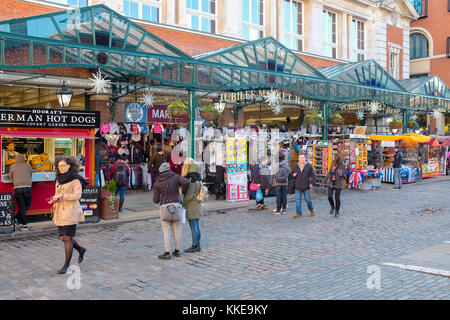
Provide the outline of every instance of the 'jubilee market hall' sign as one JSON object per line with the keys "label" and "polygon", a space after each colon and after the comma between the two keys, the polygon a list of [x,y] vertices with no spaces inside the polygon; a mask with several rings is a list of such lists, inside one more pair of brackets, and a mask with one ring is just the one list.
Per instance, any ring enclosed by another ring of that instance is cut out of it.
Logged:
{"label": "'jubilee market hall' sign", "polygon": [[[219,101],[227,103],[233,103],[246,100],[248,101],[255,100],[262,100],[267,99],[267,97],[272,90],[248,90],[245,91],[221,93]],[[275,91],[277,98],[284,102],[300,105],[307,107],[312,108],[315,102],[312,100],[303,99],[302,97],[294,95],[290,93],[278,90]]]}
{"label": "'jubilee market hall' sign", "polygon": [[64,128],[62,127],[73,128],[99,128],[100,122],[100,113],[97,111],[76,111],[72,110],[50,109],[17,108],[16,108],[0,108],[0,127],[45,127],[43,128],[55,127]]}

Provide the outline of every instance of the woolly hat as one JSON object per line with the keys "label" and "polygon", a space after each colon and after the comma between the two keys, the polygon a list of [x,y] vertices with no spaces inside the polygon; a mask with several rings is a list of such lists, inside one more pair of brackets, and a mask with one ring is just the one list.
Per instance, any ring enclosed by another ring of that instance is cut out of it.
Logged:
{"label": "woolly hat", "polygon": [[159,168],[159,173],[163,173],[163,172],[171,170],[170,169],[170,164],[166,162],[164,163],[162,163]]}

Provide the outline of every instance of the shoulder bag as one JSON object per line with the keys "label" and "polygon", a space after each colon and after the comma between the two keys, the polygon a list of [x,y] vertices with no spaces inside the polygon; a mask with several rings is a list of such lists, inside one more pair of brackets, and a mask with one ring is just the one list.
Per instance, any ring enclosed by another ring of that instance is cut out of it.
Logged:
{"label": "shoulder bag", "polygon": [[[180,203],[169,203],[167,204],[165,203],[160,206],[160,212],[161,220],[164,221],[172,222],[176,222],[180,220],[180,212],[181,210]],[[167,198],[168,192],[168,188],[170,183],[170,179],[166,186],[166,193],[165,202]]]}

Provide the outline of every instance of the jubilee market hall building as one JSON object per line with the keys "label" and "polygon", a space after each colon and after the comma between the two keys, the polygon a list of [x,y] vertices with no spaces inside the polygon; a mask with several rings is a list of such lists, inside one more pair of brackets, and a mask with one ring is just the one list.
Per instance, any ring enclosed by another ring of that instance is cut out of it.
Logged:
{"label": "jubilee market hall building", "polygon": [[[18,152],[26,154],[33,167],[33,202],[28,214],[46,214],[51,210],[44,200],[53,194],[55,173],[54,162],[57,156],[75,156],[81,165],[85,176],[92,185],[96,182],[96,145],[119,117],[124,125],[116,128],[118,133],[144,135],[156,125],[154,117],[166,117],[167,110],[151,114],[151,108],[183,102],[188,114],[183,118],[176,118],[169,113],[169,121],[164,122],[166,128],[173,126],[186,127],[189,137],[185,143],[185,154],[203,162],[203,131],[213,123],[201,118],[202,108],[209,107],[232,115],[232,121],[214,122],[214,128],[229,133],[246,126],[283,129],[299,128],[299,135],[314,137],[321,141],[332,140],[334,135],[350,134],[346,127],[367,126],[365,134],[388,133],[386,118],[400,118],[402,125],[401,132],[406,133],[410,115],[446,114],[450,107],[450,91],[436,76],[420,82],[416,79],[397,81],[373,60],[315,69],[282,44],[270,37],[195,56],[190,56],[104,5],[88,7],[26,18],[0,22],[0,97],[3,101],[0,108],[1,170],[0,191],[13,191],[5,158]],[[340,113],[345,121],[330,128],[332,114]],[[107,91],[101,86],[93,89],[94,77],[108,82]],[[315,126],[304,128],[304,119],[315,117]],[[161,129],[159,137],[173,147],[172,136],[164,136]],[[6,144],[14,142],[15,150],[9,150]],[[140,139],[127,139],[128,146]],[[134,115],[126,114],[123,110],[134,110]],[[117,146],[117,138],[110,137]],[[134,104],[134,109],[123,108]],[[24,95],[26,99],[15,99]]]}

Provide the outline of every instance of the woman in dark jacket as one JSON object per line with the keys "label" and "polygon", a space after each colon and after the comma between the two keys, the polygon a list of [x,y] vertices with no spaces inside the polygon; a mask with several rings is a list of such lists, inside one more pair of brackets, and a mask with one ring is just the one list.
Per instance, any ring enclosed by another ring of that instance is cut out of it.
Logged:
{"label": "woman in dark jacket", "polygon": [[[171,203],[179,204],[181,193],[185,193],[190,183],[191,182],[187,179],[170,171],[170,167],[169,163],[162,163],[159,169],[159,174],[155,183],[153,201],[161,206]],[[164,221],[161,219],[162,228],[164,237],[164,246],[165,250],[164,254],[157,256],[161,259],[170,259],[170,234],[172,230],[174,236],[175,248],[173,255],[179,258],[180,254],[181,223],[180,220],[176,221]],[[178,190],[180,186],[182,190]]]}
{"label": "woman in dark jacket", "polygon": [[[328,199],[330,203],[331,207],[330,214],[335,214],[335,217],[339,217],[340,201],[340,193],[343,188],[344,184],[344,180],[347,176],[344,165],[342,163],[340,156],[336,154],[334,157],[331,167],[328,174],[324,180],[322,186],[327,185],[328,189]],[[333,192],[335,192],[335,203],[334,205],[333,198]]]}
{"label": "woman in dark jacket", "polygon": [[256,201],[256,208],[262,210],[266,209],[264,202],[264,198],[270,187],[270,170],[267,165],[268,161],[268,156],[262,156],[259,161],[259,164],[255,165],[252,171],[252,178],[254,183],[258,185],[261,190],[263,195],[263,199],[260,201]]}

